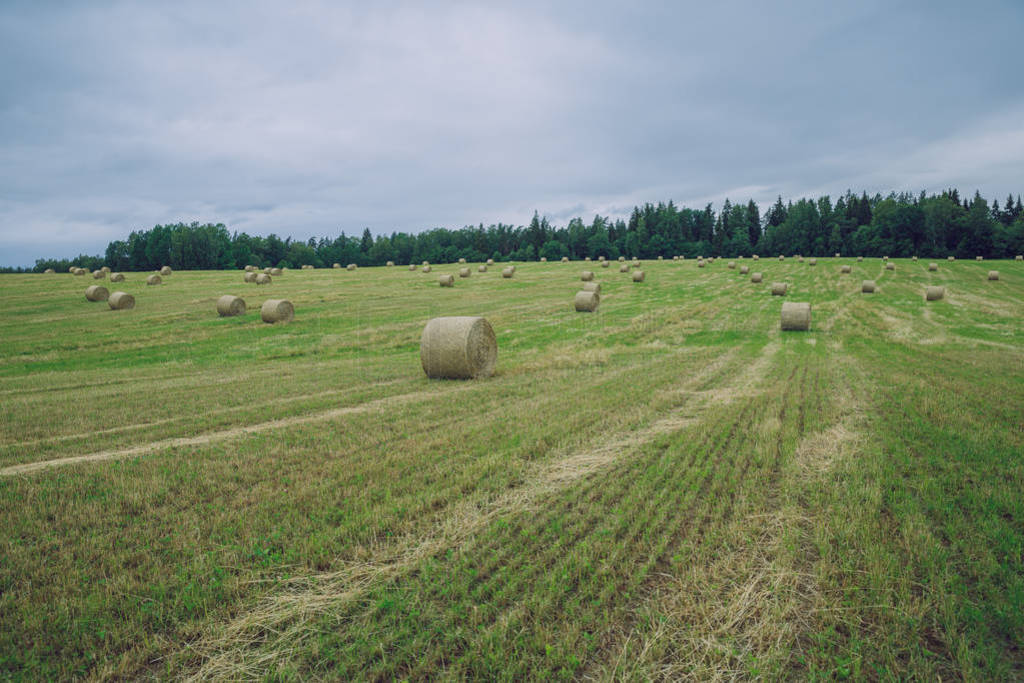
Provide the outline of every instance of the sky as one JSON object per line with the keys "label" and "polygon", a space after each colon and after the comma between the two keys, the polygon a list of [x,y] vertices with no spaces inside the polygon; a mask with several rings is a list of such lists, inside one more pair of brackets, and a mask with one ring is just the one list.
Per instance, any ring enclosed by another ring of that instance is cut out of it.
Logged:
{"label": "sky", "polygon": [[429,229],[495,223],[526,224],[536,210],[560,226],[573,217],[626,216],[638,203],[665,201],[701,209],[707,202],[789,199],[856,192],[979,190],[990,200],[1024,192],[1024,0],[808,1],[723,0],[719,2],[259,2],[4,2],[0,4],[0,266],[30,266],[38,258],[102,254],[109,242],[155,225],[180,222],[223,223],[232,231],[302,238]]}

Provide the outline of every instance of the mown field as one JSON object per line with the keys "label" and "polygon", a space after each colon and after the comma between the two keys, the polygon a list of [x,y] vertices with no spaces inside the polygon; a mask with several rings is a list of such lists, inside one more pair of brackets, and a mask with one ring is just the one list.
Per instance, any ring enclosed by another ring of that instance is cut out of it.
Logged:
{"label": "mown field", "polygon": [[[92,278],[67,275],[0,275],[5,314],[0,330],[0,678],[547,679],[1021,679],[1024,668],[1024,262],[940,262],[938,273],[907,259],[885,272],[881,260],[823,259],[814,267],[793,260],[738,261],[764,273],[760,286],[719,261],[699,270],[694,261],[645,263],[646,282],[594,264],[521,263],[513,280],[502,280],[498,266],[442,290],[436,277],[458,266],[436,266],[430,275],[396,268],[290,271],[266,287],[244,284],[240,272],[179,272],[148,288],[141,273],[106,287],[135,294],[136,309],[115,312],[83,298]],[[428,381],[419,364],[419,338],[426,320],[437,315],[485,315],[499,343],[497,375],[480,381]],[[811,332],[779,332],[780,298],[768,294],[772,281],[789,282],[787,299],[813,304]],[[571,307],[583,267],[594,268],[603,293],[597,314],[576,314]],[[271,327],[258,321],[261,301],[282,296],[295,304],[295,322]],[[242,318],[217,318],[213,302],[225,293],[243,295],[251,310]],[[927,284],[945,285],[945,300],[925,303]],[[880,285],[875,295],[860,294],[861,279]]]}

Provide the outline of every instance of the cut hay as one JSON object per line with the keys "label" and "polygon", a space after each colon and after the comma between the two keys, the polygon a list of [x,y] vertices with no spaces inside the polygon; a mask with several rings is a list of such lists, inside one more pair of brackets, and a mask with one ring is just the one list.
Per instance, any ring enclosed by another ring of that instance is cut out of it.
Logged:
{"label": "cut hay", "polygon": [[253,272],[257,270],[257,268],[253,265],[246,265],[244,269],[247,272]]}
{"label": "cut hay", "polygon": [[450,274],[443,274],[439,276],[438,281],[440,287],[454,287],[454,276]]}
{"label": "cut hay", "polygon": [[749,274],[749,266],[744,265],[742,266],[741,266],[739,270],[740,274],[745,275]]}
{"label": "cut hay", "polygon": [[784,255],[779,254],[778,259],[780,261],[784,261],[785,259]]}
{"label": "cut hay", "polygon": [[282,276],[283,272],[284,271],[280,268],[271,268],[269,275],[276,277]]}
{"label": "cut hay", "polygon": [[135,304],[134,296],[128,293],[121,291],[116,291],[108,297],[108,304],[111,310],[129,310],[134,308]]}
{"label": "cut hay", "polygon": [[593,292],[600,293],[601,289],[600,283],[596,282],[584,282],[582,285],[582,291]]}
{"label": "cut hay", "polygon": [[255,283],[257,278],[257,273],[251,271],[244,273],[243,279],[245,283]]}
{"label": "cut hay", "polygon": [[757,254],[753,254],[755,255],[752,255],[752,260],[756,261],[759,260],[759,256]]}
{"label": "cut hay", "polygon": [[852,267],[849,265],[844,265],[842,266],[841,267],[841,274],[850,274],[852,271]]}
{"label": "cut hay", "polygon": [[106,301],[109,296],[109,292],[105,287],[98,285],[92,285],[87,288],[85,292],[85,297],[87,301],[96,302]]}
{"label": "cut hay", "polygon": [[271,276],[265,273],[258,273],[255,279],[255,285],[264,285],[271,284],[272,280]]}
{"label": "cut hay", "polygon": [[632,275],[632,282],[644,282],[645,276],[645,272],[641,270],[635,270]]}
{"label": "cut hay", "polygon": [[606,259],[604,255],[599,255],[598,258],[599,261],[604,262]]}
{"label": "cut hay", "polygon": [[261,307],[261,318],[263,322],[270,324],[291,322],[294,318],[294,307],[290,301],[282,299],[271,299],[265,301]]}
{"label": "cut hay", "polygon": [[309,264],[305,264],[301,265],[301,270],[309,270],[314,269],[314,266]]}
{"label": "cut hay", "polygon": [[600,267],[605,268],[609,268],[610,266],[610,262],[603,259],[600,263]]}
{"label": "cut hay", "polygon": [[267,267],[263,269],[263,273],[268,274],[266,275],[271,275],[272,268],[268,267]]}
{"label": "cut hay", "polygon": [[[584,258],[585,263],[586,262],[591,262],[592,258],[588,256]],[[565,258],[567,258],[566,256]]]}
{"label": "cut hay", "polygon": [[861,293],[876,293],[876,284],[874,280],[863,280],[862,282],[862,286]]}
{"label": "cut hay", "polygon": [[940,286],[927,286],[925,296],[926,301],[936,301],[944,298],[944,287]]}
{"label": "cut hay", "polygon": [[637,268],[641,267],[642,263],[638,260],[633,260],[631,265],[633,266],[631,267]]}
{"label": "cut hay", "polygon": [[429,261],[425,260],[423,261],[422,261],[421,265],[425,266],[430,265]]}
{"label": "cut hay", "polygon": [[771,296],[785,296],[788,288],[788,284],[783,282],[774,282],[771,287]]}
{"label": "cut hay", "polygon": [[125,275],[119,272],[113,272],[115,273],[110,273],[109,278],[111,282],[121,282],[125,281]]}
{"label": "cut hay", "polygon": [[515,272],[514,266],[509,266],[502,269],[502,277],[507,279],[512,278]]}
{"label": "cut hay", "polygon": [[674,255],[673,258],[674,261],[678,261],[680,257],[678,255]]}
{"label": "cut hay", "polygon": [[840,252],[837,252],[834,254],[834,258],[840,258],[841,256]]}
{"label": "cut hay", "polygon": [[357,269],[357,265],[353,263],[349,263],[348,265],[347,263],[346,270],[349,271],[354,271]]}
{"label": "cut hay", "polygon": [[862,256],[858,256],[857,258],[857,262],[863,262],[863,258]]}
{"label": "cut hay", "polygon": [[589,270],[584,270],[581,274],[581,280],[585,282],[594,281],[594,272]]}
{"label": "cut hay", "polygon": [[657,260],[661,261],[664,260],[662,255],[658,255]]}
{"label": "cut hay", "polygon": [[781,313],[781,330],[786,331],[806,331],[810,329],[811,315],[811,305],[807,302],[786,302],[782,304]]}
{"label": "cut hay", "polygon": [[804,263],[804,259],[802,256],[798,256],[797,259],[798,263]]}
{"label": "cut hay", "polygon": [[160,275],[165,276],[163,277],[170,276],[172,273],[172,269],[168,266],[164,265],[159,271]]}
{"label": "cut hay", "polygon": [[567,256],[563,256],[560,260],[560,262],[564,263],[568,263],[569,262],[569,258]]}
{"label": "cut hay", "polygon": [[626,273],[630,272],[630,268],[629,264],[623,263],[622,263],[619,268],[619,272],[622,273]]}
{"label": "cut hay", "polygon": [[915,262],[919,261],[918,260],[918,258],[916,255],[912,257],[912,261]]}
{"label": "cut hay", "polygon": [[459,316],[433,318],[427,322],[422,334],[420,351],[422,368],[428,377],[434,379],[474,379],[488,377],[494,374],[497,355],[496,337],[490,323],[482,317]]}
{"label": "cut hay", "polygon": [[471,270],[467,267],[465,268],[461,268],[459,271],[459,277],[462,278],[469,278],[471,275]]}
{"label": "cut hay", "polygon": [[574,307],[577,312],[593,312],[597,310],[600,300],[600,292],[583,290],[576,293],[574,300]]}
{"label": "cut hay", "polygon": [[103,266],[99,269],[104,273],[108,274],[111,272],[111,268],[107,266]]}
{"label": "cut hay", "polygon": [[424,273],[430,273],[432,269],[433,268],[429,265],[424,265],[421,270]]}
{"label": "cut hay", "polygon": [[933,272],[938,270],[938,264],[934,262],[930,262],[928,265],[928,270]]}
{"label": "cut hay", "polygon": [[92,278],[97,280],[106,278],[106,272],[100,270],[96,270],[92,272]]}
{"label": "cut hay", "polygon": [[751,276],[750,281],[753,283],[761,283],[763,280],[763,274],[760,272],[754,272]]}
{"label": "cut hay", "polygon": [[488,267],[486,264],[482,264],[478,266],[478,272],[484,273],[488,271]]}
{"label": "cut hay", "polygon": [[990,281],[995,281],[999,280],[999,272],[994,270],[988,271],[987,279]]}
{"label": "cut hay", "polygon": [[618,259],[619,262],[623,262],[626,260],[624,256],[619,256]]}
{"label": "cut hay", "polygon": [[[1015,256],[1015,261],[1024,261],[1024,255],[1019,254]],[[51,271],[49,272],[52,272],[52,268]]]}
{"label": "cut hay", "polygon": [[245,314],[246,310],[246,305],[243,299],[237,296],[231,295],[224,295],[219,297],[216,303],[216,309],[220,317],[231,317]]}
{"label": "cut hay", "polygon": [[156,274],[152,274],[147,277],[146,284],[149,285],[158,285],[162,284],[162,279],[160,275]]}
{"label": "cut hay", "polygon": [[541,263],[545,263],[547,262],[547,258],[545,257],[541,257],[540,260]]}
{"label": "cut hay", "polygon": [[886,262],[885,269],[888,270],[894,271],[895,269],[895,264],[892,262]]}
{"label": "cut hay", "polygon": [[76,273],[77,269],[77,267],[73,266],[69,266],[68,271],[69,273],[74,275]]}

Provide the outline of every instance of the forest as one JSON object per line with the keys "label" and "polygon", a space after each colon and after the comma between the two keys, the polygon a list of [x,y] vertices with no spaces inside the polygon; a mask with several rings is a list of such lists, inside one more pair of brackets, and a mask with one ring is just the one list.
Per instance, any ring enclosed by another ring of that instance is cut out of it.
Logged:
{"label": "forest", "polygon": [[296,240],[271,233],[265,237],[230,231],[224,224],[169,224],[131,232],[127,239],[111,242],[103,255],[38,259],[31,271],[40,272],[50,267],[62,272],[72,265],[94,270],[104,264],[118,271],[149,271],[167,264],[175,269],[238,269],[246,265],[288,267],[345,265],[376,266],[391,261],[398,263],[480,261],[490,258],[501,261],[555,260],[565,256],[574,259],[621,256],[644,258],[709,255],[730,257],[756,254],[849,255],[907,257],[1010,258],[1024,252],[1024,215],[1020,195],[990,202],[976,192],[973,198],[961,198],[956,188],[937,194],[891,193],[887,196],[846,193],[833,202],[829,196],[784,203],[781,197],[763,213],[755,201],[734,204],[727,199],[717,213],[710,203],[702,209],[678,208],[672,201],[635,207],[628,221],[597,216],[587,225],[578,217],[558,228],[536,213],[526,227],[503,224],[468,226],[458,229],[435,228],[414,234],[399,232],[374,237],[368,228],[359,236]]}

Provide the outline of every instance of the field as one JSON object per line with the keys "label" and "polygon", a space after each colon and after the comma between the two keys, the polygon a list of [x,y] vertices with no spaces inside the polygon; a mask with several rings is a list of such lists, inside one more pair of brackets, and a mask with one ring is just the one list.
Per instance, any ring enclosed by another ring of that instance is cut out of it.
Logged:
{"label": "field", "polygon": [[[244,284],[240,272],[179,272],[148,288],[141,273],[106,287],[135,294],[136,309],[115,312],[82,296],[90,276],[0,275],[5,310],[0,347],[0,677],[43,679],[138,677],[392,679],[953,678],[1007,680],[1024,675],[1024,262],[916,262],[820,258],[816,267],[789,258],[737,261],[765,274],[762,285],[717,261],[700,270],[693,261],[645,262],[646,282],[595,264],[527,263],[506,281],[497,266],[440,289],[436,276],[458,268],[440,264],[430,275],[398,268],[289,271],[266,287]],[[485,315],[499,343],[497,375],[478,381],[428,381],[420,367],[419,338],[426,320],[437,315]],[[781,332],[773,281],[789,282],[788,300],[813,304],[810,332]],[[571,307],[583,267],[594,269],[603,291],[597,314],[576,314]],[[257,309],[266,298],[288,298],[297,310],[291,325],[263,325]],[[225,292],[245,297],[249,314],[219,319],[213,304]],[[945,285],[945,300],[924,302],[927,284]],[[862,279],[876,279],[879,292],[860,294]]]}

